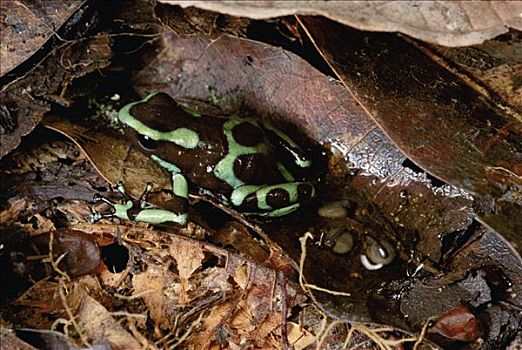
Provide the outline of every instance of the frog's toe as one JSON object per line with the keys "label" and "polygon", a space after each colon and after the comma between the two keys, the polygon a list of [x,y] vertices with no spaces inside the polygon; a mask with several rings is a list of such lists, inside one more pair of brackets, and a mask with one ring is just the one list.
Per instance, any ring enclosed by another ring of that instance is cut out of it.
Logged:
{"label": "frog's toe", "polygon": [[98,203],[102,202],[106,203],[111,206],[114,206],[114,202],[103,196],[98,193],[96,193],[93,197],[93,202]]}
{"label": "frog's toe", "polygon": [[119,180],[114,186],[114,189],[121,193],[122,195],[127,196],[127,195],[123,181]]}
{"label": "frog's toe", "polygon": [[114,215],[110,213],[108,214],[102,214],[98,212],[95,212],[89,216],[89,222],[91,223],[95,223],[101,220],[102,219],[109,218],[109,219],[114,217]]}
{"label": "frog's toe", "polygon": [[95,223],[99,221],[100,219],[101,221],[102,215],[100,213],[96,212],[92,214],[89,217],[89,222],[91,223]]}
{"label": "frog's toe", "polygon": [[147,198],[149,194],[153,187],[153,183],[149,181],[150,182],[147,182],[146,186],[140,197],[138,201],[140,208],[145,208],[150,204],[147,202]]}

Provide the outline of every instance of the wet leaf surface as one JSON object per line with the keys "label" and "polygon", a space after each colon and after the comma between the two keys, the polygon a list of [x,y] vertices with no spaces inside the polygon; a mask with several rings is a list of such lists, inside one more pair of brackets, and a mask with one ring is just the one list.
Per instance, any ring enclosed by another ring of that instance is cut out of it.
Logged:
{"label": "wet leaf surface", "polygon": [[[320,18],[304,17],[302,22],[323,55],[357,99],[365,106],[370,114],[397,145],[414,161],[431,173],[450,183],[466,189],[474,193],[498,197],[507,191],[510,186],[522,186],[522,178],[519,166],[522,161],[518,156],[522,147],[522,129],[515,116],[504,113],[490,101],[431,60],[404,39],[390,34],[372,34],[356,31]],[[341,52],[333,48],[339,40],[346,37],[350,38]]]}
{"label": "wet leaf surface", "polygon": [[349,2],[309,1],[305,3],[298,1],[212,1],[160,0],[164,3],[175,4],[184,7],[194,6],[203,9],[224,13],[231,15],[259,19],[264,19],[295,14],[304,15],[321,15],[351,27],[369,31],[379,31],[400,32],[425,41],[447,46],[464,46],[481,43],[485,40],[507,32],[507,27],[522,30],[522,23],[519,14],[522,10],[521,4],[514,2],[483,2],[478,5],[460,1],[449,2],[441,1],[417,2],[391,2],[381,1]]}
{"label": "wet leaf surface", "polygon": [[[374,34],[355,31],[324,19],[303,16],[302,22],[317,47],[358,101],[366,107],[368,112],[404,153],[428,172],[449,183],[480,195],[498,200],[498,207],[484,208],[477,214],[494,217],[487,222],[494,224],[514,212],[512,228],[501,225],[491,225],[519,245],[521,241],[520,235],[510,229],[521,227],[520,216],[515,213],[521,213],[522,180],[520,152],[522,148],[522,126],[517,113],[512,113],[470,86],[444,67],[428,57],[408,40],[389,34]],[[343,41],[345,48],[340,52],[335,44],[343,37],[349,37],[350,41]],[[502,202],[508,202],[508,209],[503,209]]]}

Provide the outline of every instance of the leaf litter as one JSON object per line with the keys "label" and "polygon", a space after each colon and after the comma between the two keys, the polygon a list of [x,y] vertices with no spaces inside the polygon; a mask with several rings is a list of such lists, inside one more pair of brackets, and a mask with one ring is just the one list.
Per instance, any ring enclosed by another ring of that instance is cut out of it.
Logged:
{"label": "leaf litter", "polygon": [[[77,164],[88,164],[85,158],[70,157],[71,161],[63,163],[63,154],[76,150],[67,143],[63,152],[39,167],[40,174],[60,164],[59,174],[74,174],[91,179],[57,202],[46,205],[46,213],[30,205],[33,201],[44,204],[51,198],[60,197],[61,184],[46,192],[33,190],[31,201],[12,198],[2,214],[3,232],[26,234],[29,241],[38,239],[40,232],[90,235],[99,246],[104,260],[97,263],[98,274],[70,278],[77,274],[59,264],[76,252],[37,257],[52,273],[29,287],[8,309],[2,308],[2,325],[9,319],[49,331],[39,334],[40,339],[53,339],[54,329],[64,333],[73,344],[137,348],[194,348],[251,346],[257,348],[352,346],[373,341],[374,347],[389,349],[408,342],[421,349],[436,346],[424,336],[437,342],[481,341],[492,344],[506,336],[492,329],[483,334],[482,319],[501,313],[509,317],[495,322],[506,329],[521,322],[516,313],[520,296],[520,259],[504,240],[472,219],[474,199],[464,191],[431,178],[407,159],[339,82],[324,75],[293,53],[265,44],[229,36],[178,38],[163,27],[150,43],[157,51],[133,76],[132,84],[142,96],[151,91],[164,91],[192,105],[209,104],[226,114],[237,112],[252,114],[289,127],[325,164],[322,193],[316,204],[283,222],[254,223],[229,210],[221,213],[202,198],[193,197],[192,222],[184,229],[166,227],[153,229],[141,224],[103,222],[92,224],[85,222],[91,209],[88,203],[74,201],[74,193],[81,190],[85,199],[107,185],[101,177],[113,183],[123,178],[133,186],[131,193],[138,194],[146,182],[142,167],[155,183],[168,182],[168,176],[134,151],[118,134],[98,127],[86,127],[57,115],[45,125],[70,137],[96,167],[79,170]],[[382,247],[392,247],[392,262],[372,271],[360,252],[379,241]],[[318,215],[324,206],[336,207],[342,215]],[[213,244],[182,238],[171,233],[199,239],[210,239]],[[34,167],[25,165],[25,170],[3,169],[33,174]],[[331,250],[342,238],[345,250]],[[222,223],[238,220],[235,231]],[[155,198],[160,202],[166,195],[157,191]],[[460,306],[463,296],[471,311]],[[120,253],[103,254],[116,246]],[[424,293],[436,289],[444,291],[436,295]],[[445,336],[445,341],[430,336],[435,333]],[[369,326],[353,321],[392,326]],[[42,181],[35,176],[32,188]],[[233,240],[228,233],[240,231]],[[239,249],[256,244],[257,248]]]}

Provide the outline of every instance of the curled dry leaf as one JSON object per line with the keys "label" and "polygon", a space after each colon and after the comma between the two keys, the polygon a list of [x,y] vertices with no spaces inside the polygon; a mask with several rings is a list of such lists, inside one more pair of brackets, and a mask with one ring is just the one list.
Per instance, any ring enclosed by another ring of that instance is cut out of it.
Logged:
{"label": "curled dry leaf", "polygon": [[510,28],[522,30],[522,2],[509,2],[485,1],[480,3],[463,1],[391,1],[360,1],[354,2],[340,1],[212,1],[160,0],[160,2],[179,5],[183,7],[188,7],[192,6],[208,10],[232,15],[258,19],[263,19],[296,14],[303,15],[321,15],[348,26],[367,31],[400,32],[421,40],[447,46],[463,46],[479,44],[486,40],[507,32]]}

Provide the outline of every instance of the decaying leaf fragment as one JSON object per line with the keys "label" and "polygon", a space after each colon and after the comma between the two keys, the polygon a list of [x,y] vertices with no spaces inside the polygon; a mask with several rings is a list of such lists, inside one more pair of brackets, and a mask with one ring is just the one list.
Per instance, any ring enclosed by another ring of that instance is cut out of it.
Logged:
{"label": "decaying leaf fragment", "polygon": [[466,306],[459,306],[436,320],[434,325],[430,327],[429,332],[438,333],[451,339],[460,341],[469,342],[474,341],[480,337],[481,332],[477,318]]}

